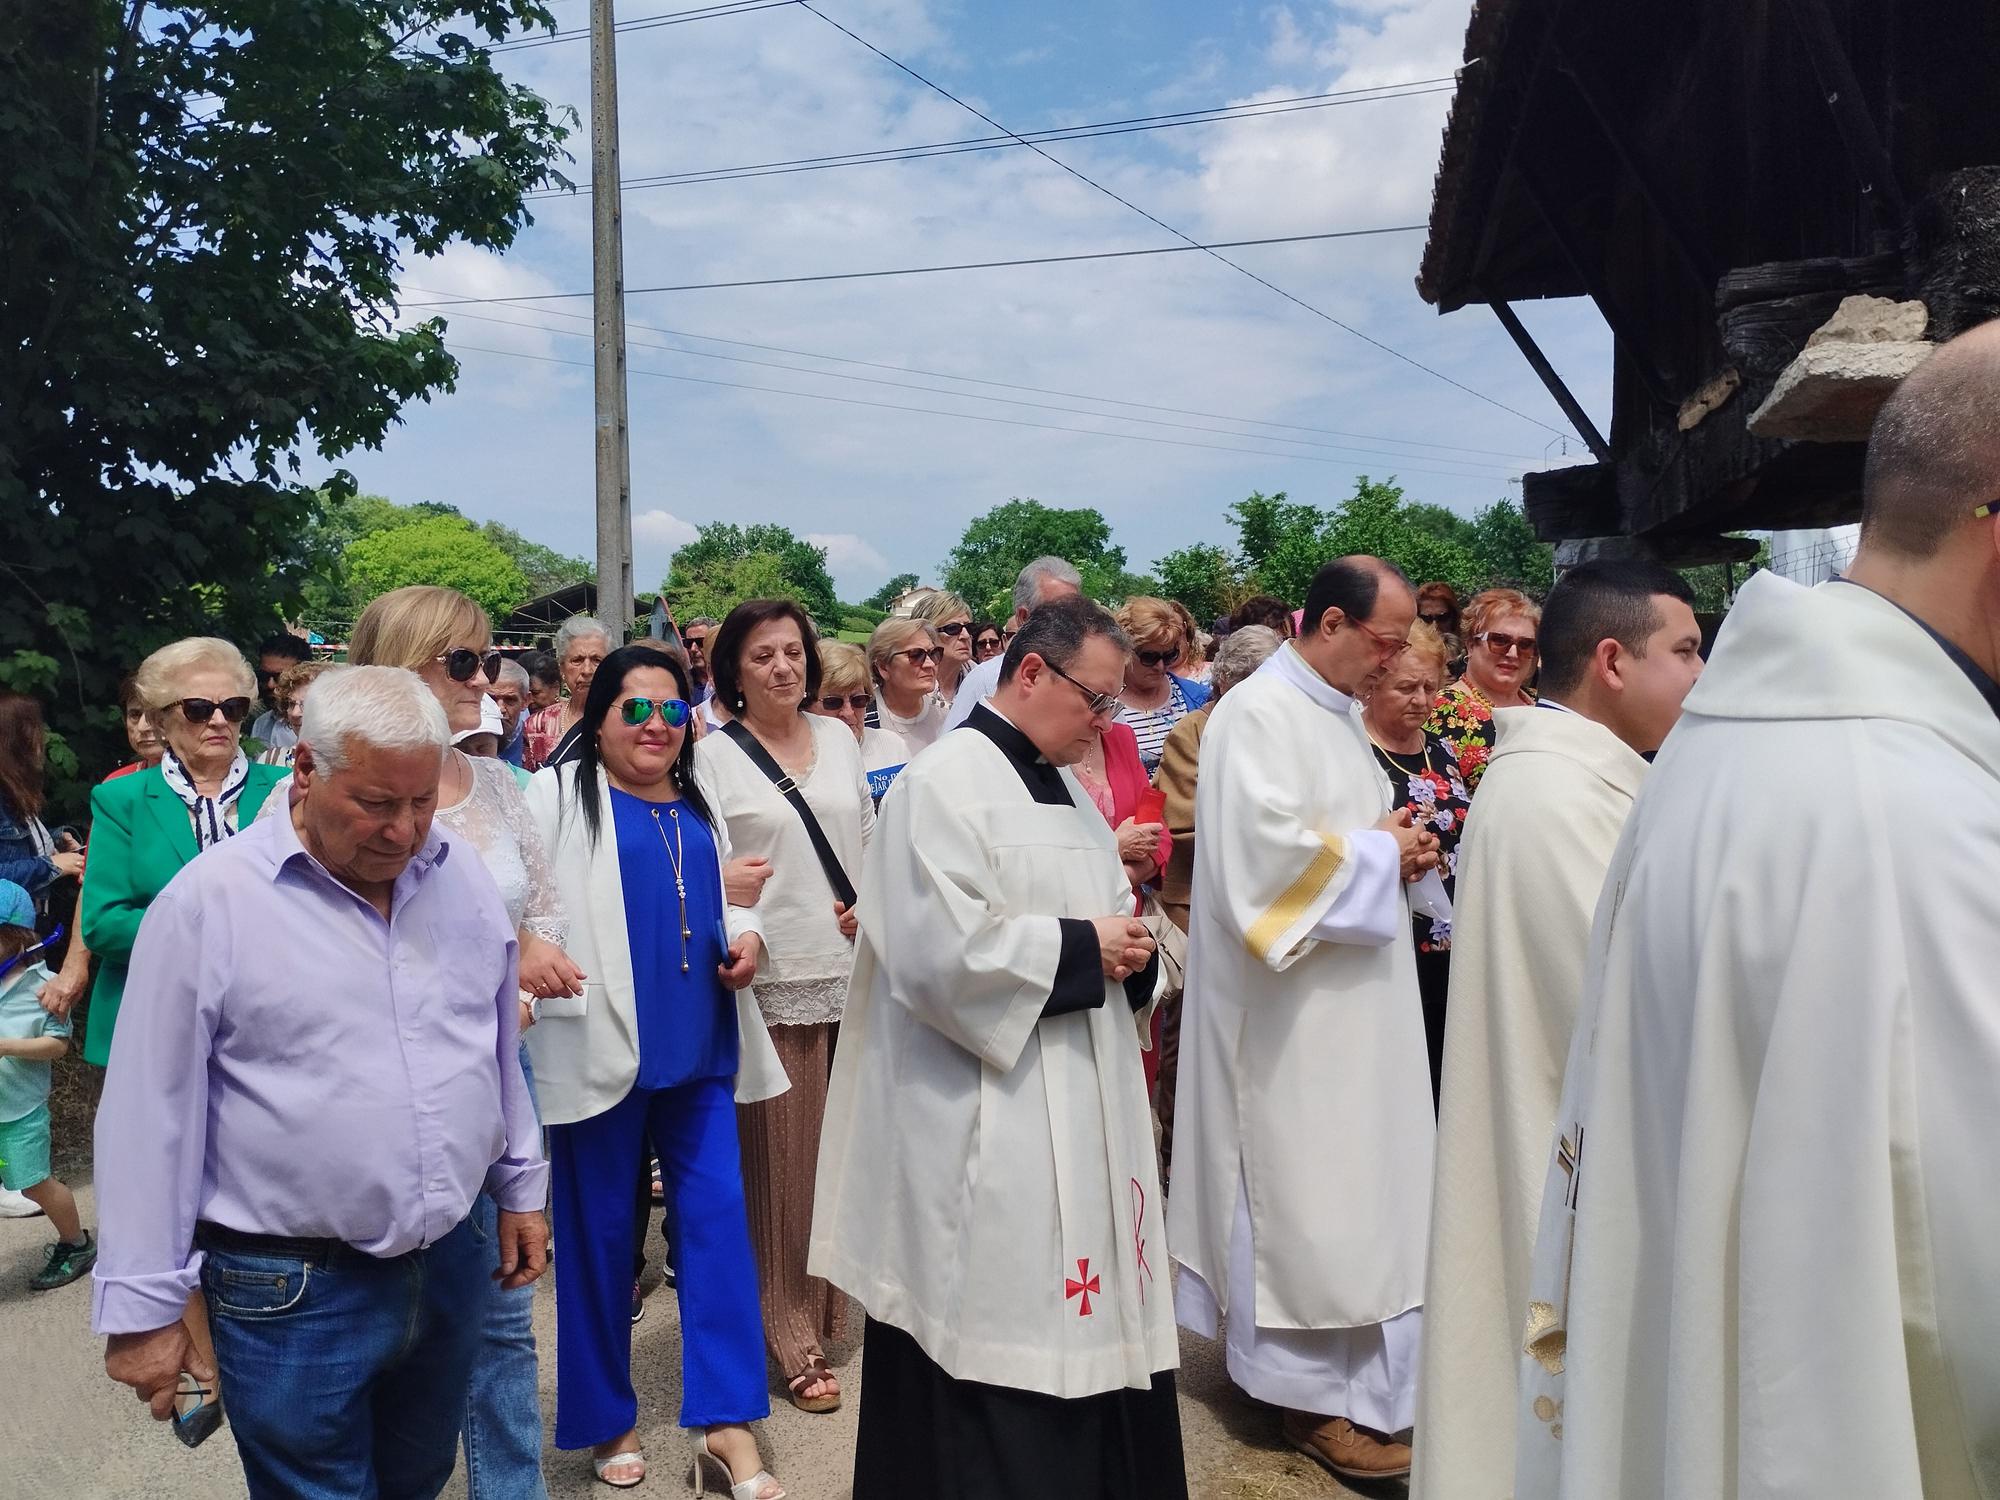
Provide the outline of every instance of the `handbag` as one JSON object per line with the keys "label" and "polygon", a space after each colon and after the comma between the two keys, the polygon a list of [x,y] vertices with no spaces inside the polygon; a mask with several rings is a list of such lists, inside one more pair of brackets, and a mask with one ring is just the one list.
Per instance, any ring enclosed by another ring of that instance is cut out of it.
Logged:
{"label": "handbag", "polygon": [[1187,936],[1165,911],[1154,892],[1145,890],[1138,915],[1154,940],[1161,967],[1163,985],[1160,998],[1163,1004],[1184,992],[1187,951]]}
{"label": "handbag", "polygon": [[793,778],[787,774],[760,742],[737,720],[732,719],[720,726],[723,731],[773,784],[800,818],[835,897],[850,911],[855,907],[857,894],[820,824]]}

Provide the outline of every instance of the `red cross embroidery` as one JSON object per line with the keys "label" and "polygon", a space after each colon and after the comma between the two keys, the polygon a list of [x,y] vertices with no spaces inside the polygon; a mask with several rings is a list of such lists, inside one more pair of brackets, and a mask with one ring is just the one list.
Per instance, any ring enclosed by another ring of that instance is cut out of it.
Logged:
{"label": "red cross embroidery", "polygon": [[1100,1278],[1089,1273],[1089,1260],[1085,1258],[1078,1261],[1078,1279],[1065,1278],[1065,1299],[1080,1298],[1079,1316],[1090,1316],[1092,1312],[1090,1301],[1091,1295],[1101,1295]]}

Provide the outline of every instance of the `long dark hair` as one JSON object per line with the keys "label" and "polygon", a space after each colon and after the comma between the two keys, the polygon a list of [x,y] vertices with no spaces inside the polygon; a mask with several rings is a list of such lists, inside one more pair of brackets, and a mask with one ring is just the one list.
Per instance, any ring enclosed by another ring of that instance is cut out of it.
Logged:
{"label": "long dark hair", "polygon": [[15,818],[26,819],[38,816],[43,806],[45,737],[44,717],[40,702],[27,694],[0,689],[0,801]]}
{"label": "long dark hair", "polygon": [[[686,664],[677,656],[651,643],[635,643],[611,651],[593,677],[579,721],[578,757],[571,789],[576,811],[581,815],[593,850],[601,836],[600,798],[601,758],[597,737],[615,699],[623,692],[625,679],[636,668],[656,668],[670,672],[684,701],[694,697]],[[694,779],[695,734],[692,719],[698,708],[692,710],[680,750],[668,774],[684,802],[713,830],[716,822]]]}

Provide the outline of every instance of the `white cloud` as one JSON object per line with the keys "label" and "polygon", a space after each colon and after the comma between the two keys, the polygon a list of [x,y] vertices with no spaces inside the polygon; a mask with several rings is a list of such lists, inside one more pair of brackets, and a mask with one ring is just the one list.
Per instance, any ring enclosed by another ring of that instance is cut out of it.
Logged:
{"label": "white cloud", "polygon": [[889,561],[871,543],[851,532],[836,533],[808,533],[805,540],[826,551],[829,570],[844,597],[865,597],[889,577],[892,571]]}
{"label": "white cloud", "polygon": [[635,543],[654,548],[677,549],[696,540],[698,534],[696,526],[663,509],[653,509],[634,515],[632,525]]}

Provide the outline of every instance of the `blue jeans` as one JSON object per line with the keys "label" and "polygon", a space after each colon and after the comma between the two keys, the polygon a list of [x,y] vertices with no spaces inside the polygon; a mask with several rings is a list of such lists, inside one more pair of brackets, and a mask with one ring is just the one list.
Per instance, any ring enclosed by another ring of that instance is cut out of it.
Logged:
{"label": "blue jeans", "polygon": [[[537,1358],[532,1319],[535,1289],[532,1285],[512,1290],[495,1289],[487,1306],[462,1424],[469,1500],[548,1500],[541,1464],[542,1434]],[[498,1205],[483,1192],[474,1203],[471,1217],[479,1234],[494,1239]],[[534,1077],[524,1043],[519,1054],[532,1097]]]}
{"label": "blue jeans", "polygon": [[341,1246],[321,1255],[253,1253],[207,1245],[202,1274],[226,1408],[253,1500],[432,1500],[451,1477],[470,1374],[479,1343],[498,1253],[469,1218],[431,1246],[383,1260]]}

